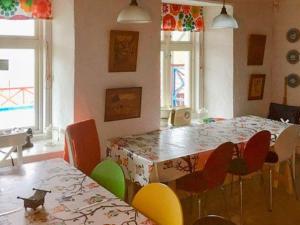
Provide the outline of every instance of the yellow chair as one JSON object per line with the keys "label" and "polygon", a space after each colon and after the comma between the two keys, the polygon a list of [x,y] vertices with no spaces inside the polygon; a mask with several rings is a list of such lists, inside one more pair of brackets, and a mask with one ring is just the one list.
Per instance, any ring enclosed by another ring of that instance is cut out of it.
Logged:
{"label": "yellow chair", "polygon": [[143,187],[135,196],[132,203],[133,207],[135,208],[150,219],[160,225],[183,225],[183,215],[181,205],[179,200],[175,193],[167,186],[163,184],[159,183],[152,183],[148,185]]}

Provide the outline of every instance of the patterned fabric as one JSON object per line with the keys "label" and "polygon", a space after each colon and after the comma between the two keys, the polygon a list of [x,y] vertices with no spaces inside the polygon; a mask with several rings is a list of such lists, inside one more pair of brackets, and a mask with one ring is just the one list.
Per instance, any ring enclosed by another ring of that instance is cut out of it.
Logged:
{"label": "patterned fabric", "polygon": [[14,20],[31,19],[51,19],[52,17],[52,0],[0,0],[0,19],[10,19]]}
{"label": "patterned fabric", "polygon": [[[0,169],[0,183],[6,186],[1,186],[0,197],[0,224],[11,225],[74,225],[92,224],[96,225],[129,225],[133,224],[138,225],[156,225],[151,220],[147,218],[127,204],[99,185],[81,172],[60,159],[52,160],[24,165],[20,168],[8,168]],[[32,187],[45,190],[52,190],[46,195],[44,208],[40,207],[35,211],[30,209],[25,210],[23,206],[23,201],[15,197],[17,196],[28,197],[33,194]]]}
{"label": "patterned fabric", "polygon": [[182,5],[164,3],[161,5],[162,9],[162,25],[161,29],[164,31],[193,31],[197,32],[202,31],[204,27],[204,23],[202,15],[202,7],[198,6]]}
{"label": "patterned fabric", "polygon": [[270,131],[274,136],[278,136],[289,124],[253,116],[247,116],[245,117],[240,117],[229,120],[220,121],[208,124],[193,124],[190,126],[169,129],[147,133],[146,134],[115,138],[108,140],[107,147],[107,156],[111,158],[121,165],[127,178],[142,185],[157,181],[164,182],[173,181],[191,172],[202,169],[207,159],[213,150],[223,143],[230,141],[238,145],[242,148],[253,135],[258,132],[264,130]]}

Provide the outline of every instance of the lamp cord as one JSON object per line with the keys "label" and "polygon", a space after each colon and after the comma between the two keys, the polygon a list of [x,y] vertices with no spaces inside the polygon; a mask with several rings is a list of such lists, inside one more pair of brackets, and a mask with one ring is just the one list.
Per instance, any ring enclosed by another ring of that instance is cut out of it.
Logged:
{"label": "lamp cord", "polygon": [[130,5],[133,6],[138,6],[137,0],[131,0],[131,1]]}

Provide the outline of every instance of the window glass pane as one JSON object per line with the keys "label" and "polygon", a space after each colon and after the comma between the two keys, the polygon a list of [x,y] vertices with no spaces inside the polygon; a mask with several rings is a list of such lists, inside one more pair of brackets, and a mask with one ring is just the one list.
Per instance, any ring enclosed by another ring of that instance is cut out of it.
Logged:
{"label": "window glass pane", "polygon": [[171,41],[178,42],[187,42],[191,41],[191,32],[186,32],[176,31],[172,31],[171,34]]}
{"label": "window glass pane", "polygon": [[161,106],[164,106],[164,51],[161,51],[160,54],[160,76],[161,74],[160,79],[161,77],[160,82],[160,100]]}
{"label": "window glass pane", "polygon": [[35,91],[34,87],[35,79],[35,49],[0,49],[0,60],[8,62],[8,66],[4,66],[0,68],[0,129],[6,129],[18,127],[35,127]]}
{"label": "window glass pane", "polygon": [[0,22],[0,35],[13,36],[34,36],[35,34],[35,24],[34,20],[9,20],[1,19]]}
{"label": "window glass pane", "polygon": [[161,31],[161,41],[164,41],[164,31]]}
{"label": "window glass pane", "polygon": [[172,52],[171,67],[171,99],[172,105],[173,107],[180,106],[190,106],[190,59],[191,55],[190,51],[174,51]]}

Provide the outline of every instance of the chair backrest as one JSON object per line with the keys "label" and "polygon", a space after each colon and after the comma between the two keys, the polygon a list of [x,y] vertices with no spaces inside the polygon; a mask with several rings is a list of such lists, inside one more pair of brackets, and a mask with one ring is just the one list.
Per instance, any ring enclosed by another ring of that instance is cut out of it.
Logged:
{"label": "chair backrest", "polygon": [[235,225],[234,223],[230,221],[225,219],[225,218],[219,216],[209,215],[211,216],[207,216],[200,219],[196,221],[193,225]]}
{"label": "chair backrest", "polygon": [[91,178],[97,182],[99,184],[108,190],[119,198],[123,200],[125,200],[126,188],[126,183],[124,174],[122,168],[115,162],[111,160],[105,160],[97,165],[94,169],[91,174]]}
{"label": "chair backrest", "polygon": [[[67,136],[66,135],[67,143],[65,146],[65,155],[64,157],[66,161],[70,161],[69,152],[72,153],[71,157],[73,157],[74,165],[80,170],[86,174],[90,175],[95,166],[101,161],[100,157],[101,151],[98,136],[95,120],[92,119],[72,124],[68,126],[66,130]],[[68,149],[71,148],[71,151]]]}
{"label": "chair backrest", "polygon": [[212,152],[207,161],[204,167],[203,171],[203,175],[207,183],[209,189],[216,187],[217,187],[223,184],[225,179],[233,156],[234,148],[234,144],[230,142],[228,142],[219,146],[217,149]]}
{"label": "chair backrest", "polygon": [[243,154],[243,158],[244,158],[247,164],[247,170],[248,174],[255,172],[259,170],[263,167],[266,157],[270,148],[271,134],[269,131],[264,130],[257,133],[253,136],[251,137],[249,141],[248,141]]}
{"label": "chair backrest", "polygon": [[159,183],[152,183],[143,187],[135,196],[132,203],[133,207],[155,222],[160,225],[183,225],[183,215],[181,205],[179,200],[175,193],[167,186],[163,184]]}
{"label": "chair backrest", "polygon": [[278,155],[279,159],[279,161],[284,161],[290,159],[293,155],[295,151],[297,144],[298,146],[300,131],[300,126],[298,125],[292,125],[288,127],[278,136],[278,137],[275,143],[275,147],[274,145],[275,150]]}
{"label": "chair backrest", "polygon": [[268,118],[274,120],[281,121],[282,118],[284,121],[289,120],[289,122],[295,124],[299,124],[300,122],[300,107],[298,106],[291,106],[282,104],[272,103],[271,102],[269,110],[269,114]]}

